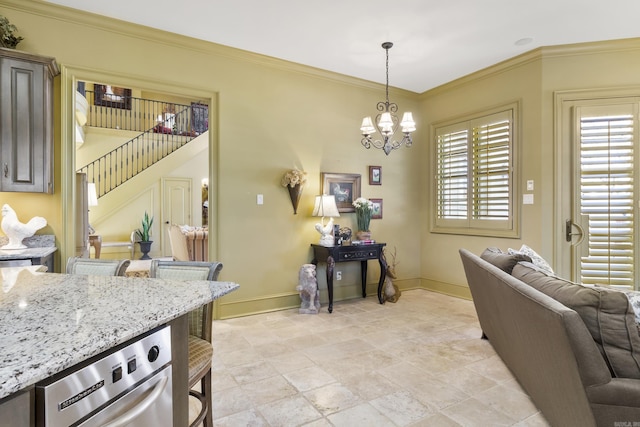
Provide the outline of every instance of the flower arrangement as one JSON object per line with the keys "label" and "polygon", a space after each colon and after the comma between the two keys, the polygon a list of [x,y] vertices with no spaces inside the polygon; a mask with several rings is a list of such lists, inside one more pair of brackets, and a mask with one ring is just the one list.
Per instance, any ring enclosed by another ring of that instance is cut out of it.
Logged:
{"label": "flower arrangement", "polygon": [[301,186],[305,184],[307,180],[306,175],[307,173],[296,168],[292,170],[287,172],[286,172],[282,178],[281,183],[282,187],[294,187],[299,184]]}
{"label": "flower arrangement", "polygon": [[358,198],[352,203],[355,208],[356,215],[358,228],[359,231],[369,231],[369,226],[373,211],[373,203],[367,199],[361,197]]}

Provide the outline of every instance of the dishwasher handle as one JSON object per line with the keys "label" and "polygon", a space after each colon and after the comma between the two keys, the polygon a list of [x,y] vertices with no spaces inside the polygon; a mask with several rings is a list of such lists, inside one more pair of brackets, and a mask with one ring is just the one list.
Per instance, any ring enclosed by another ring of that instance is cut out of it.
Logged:
{"label": "dishwasher handle", "polygon": [[161,396],[165,389],[169,380],[169,376],[163,376],[154,387],[153,392],[132,409],[129,411],[106,424],[102,427],[121,427],[131,422],[145,411]]}

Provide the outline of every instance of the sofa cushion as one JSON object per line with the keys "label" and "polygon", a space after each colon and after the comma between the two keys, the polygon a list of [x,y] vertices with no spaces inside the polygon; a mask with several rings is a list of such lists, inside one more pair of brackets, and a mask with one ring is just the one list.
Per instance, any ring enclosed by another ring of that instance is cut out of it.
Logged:
{"label": "sofa cushion", "polygon": [[509,254],[504,252],[497,248],[489,247],[479,256],[484,260],[499,268],[509,274],[511,274],[514,267],[519,261],[527,261],[531,262],[531,258],[523,254]]}
{"label": "sofa cushion", "polygon": [[640,337],[637,332],[634,319],[634,313],[626,296],[623,292],[599,287],[588,287],[555,277],[547,275],[527,263],[521,262],[513,268],[512,275],[536,289],[574,310],[579,314],[599,348],[614,377],[640,379]]}
{"label": "sofa cushion", "polygon": [[552,268],[548,262],[534,250],[527,245],[523,244],[518,251],[509,247],[508,252],[510,254],[520,254],[525,255],[531,258],[531,262],[535,265],[540,269],[541,269],[549,275],[553,275],[555,274]]}

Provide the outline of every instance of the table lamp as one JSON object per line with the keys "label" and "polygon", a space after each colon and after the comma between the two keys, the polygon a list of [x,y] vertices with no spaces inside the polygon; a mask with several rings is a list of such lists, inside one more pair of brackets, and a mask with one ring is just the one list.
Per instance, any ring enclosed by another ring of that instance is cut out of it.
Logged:
{"label": "table lamp", "polygon": [[[322,217],[321,222],[316,224],[315,228],[321,235],[319,244],[325,246],[334,246],[334,242],[333,225],[334,227],[333,217],[340,217],[334,195],[318,195],[316,198],[312,216],[317,217]],[[328,224],[324,226],[324,216],[330,217]]]}
{"label": "table lamp", "polygon": [[[87,183],[87,203],[88,207],[96,206],[98,205],[98,201],[96,188],[96,184],[94,183]],[[89,222],[88,227],[90,236],[91,235],[95,234],[95,230],[91,225]]]}

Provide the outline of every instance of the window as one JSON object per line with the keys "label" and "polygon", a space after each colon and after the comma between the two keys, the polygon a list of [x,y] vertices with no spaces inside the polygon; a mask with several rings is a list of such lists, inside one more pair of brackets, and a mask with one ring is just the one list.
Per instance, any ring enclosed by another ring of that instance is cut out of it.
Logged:
{"label": "window", "polygon": [[435,159],[436,163],[435,200],[435,220],[433,232],[516,237],[518,232],[514,200],[514,166],[517,105],[513,105],[481,115],[469,117],[455,123],[447,123],[435,127]]}

